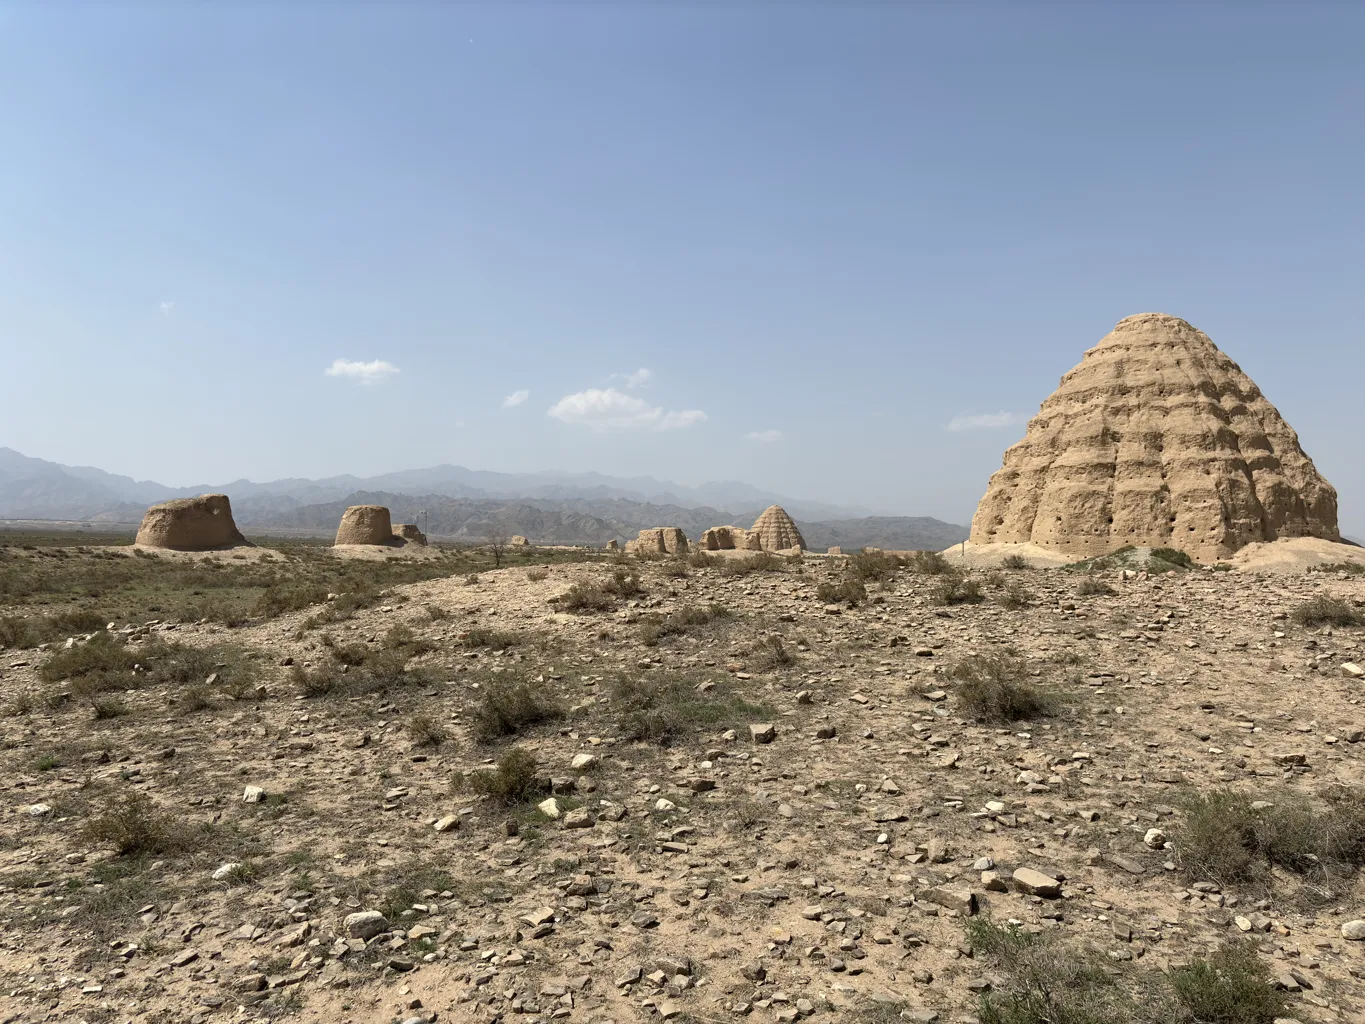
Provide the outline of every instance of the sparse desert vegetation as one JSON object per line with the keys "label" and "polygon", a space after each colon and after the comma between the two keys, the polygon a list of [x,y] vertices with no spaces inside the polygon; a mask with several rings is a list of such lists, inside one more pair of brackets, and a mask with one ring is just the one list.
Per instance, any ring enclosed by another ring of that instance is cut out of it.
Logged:
{"label": "sparse desert vegetation", "polygon": [[[1365,804],[1360,793],[1365,632],[1354,626],[1365,584],[1359,576],[1260,579],[1209,570],[970,568],[930,554],[870,553],[827,560],[759,554],[556,561],[550,569],[438,557],[441,576],[379,564],[375,578],[292,580],[232,565],[186,573],[169,559],[117,557],[143,573],[125,608],[117,590],[1,602],[0,757],[12,794],[0,854],[1,974],[15,1007],[43,1007],[62,977],[79,979],[87,1019],[181,1018],[208,992],[242,1018],[362,1021],[373,1008],[485,1021],[516,1007],[596,1022],[680,1008],[669,1020],[770,1019],[808,1005],[811,1020],[969,1020],[1010,1024],[1271,1024],[1278,1015],[1313,1024],[1344,1022],[1365,993],[1344,928],[1365,904]],[[229,617],[198,615],[217,573],[240,574]],[[108,555],[67,545],[60,569],[73,581],[86,561],[97,581]],[[154,592],[162,613],[139,621],[127,613]],[[372,910],[375,932],[345,922]]]}

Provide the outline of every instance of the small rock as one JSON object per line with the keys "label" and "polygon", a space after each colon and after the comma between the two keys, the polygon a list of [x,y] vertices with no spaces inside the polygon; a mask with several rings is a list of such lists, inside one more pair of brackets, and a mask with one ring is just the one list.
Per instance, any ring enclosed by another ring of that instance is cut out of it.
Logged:
{"label": "small rock", "polygon": [[433,826],[434,830],[440,833],[448,832],[459,828],[459,821],[458,816],[452,815],[448,815],[437,820]]}
{"label": "small rock", "polygon": [[1148,829],[1144,837],[1144,844],[1152,849],[1163,849],[1167,840],[1167,835],[1162,829],[1153,827]]}
{"label": "small rock", "polygon": [[1352,920],[1342,924],[1340,931],[1343,938],[1354,941],[1365,941],[1365,920]]}
{"label": "small rock", "polygon": [[1016,889],[1028,895],[1034,895],[1044,898],[1058,898],[1061,894],[1061,882],[1056,879],[1029,868],[1020,868],[1013,871],[1012,880]]}
{"label": "small rock", "polygon": [[223,864],[212,872],[211,878],[217,882],[226,878],[235,870],[241,867],[241,864],[237,862],[229,862]]}
{"label": "small rock", "polygon": [[558,802],[554,797],[550,797],[537,804],[537,809],[547,817],[558,820],[562,813]]}
{"label": "small rock", "polygon": [[245,787],[242,798],[243,803],[253,804],[261,802],[265,795],[263,788],[249,785]]}
{"label": "small rock", "polygon": [[346,916],[343,921],[343,928],[350,937],[359,939],[368,940],[381,933],[389,930],[389,922],[380,912],[371,910],[357,912]]}
{"label": "small rock", "polygon": [[760,744],[766,744],[772,742],[776,736],[776,729],[774,724],[770,723],[764,723],[762,724],[753,724],[749,726],[752,742]]}

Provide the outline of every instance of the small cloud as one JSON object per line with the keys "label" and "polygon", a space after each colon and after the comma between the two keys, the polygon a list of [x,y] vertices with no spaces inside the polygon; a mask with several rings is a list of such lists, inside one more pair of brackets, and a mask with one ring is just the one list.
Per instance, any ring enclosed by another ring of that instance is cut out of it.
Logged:
{"label": "small cloud", "polygon": [[658,421],[657,428],[661,430],[678,429],[684,429],[708,420],[707,414],[700,410],[687,410],[683,411],[669,411]]}
{"label": "small cloud", "polygon": [[960,416],[954,417],[945,428],[953,432],[996,429],[1018,425],[1027,422],[1027,417],[1021,414],[1002,412],[998,413]]}
{"label": "small cloud", "polygon": [[502,406],[505,408],[511,408],[519,406],[525,403],[529,399],[530,391],[525,389],[520,389],[507,396],[503,401]]}
{"label": "small cloud", "polygon": [[160,312],[164,316],[170,316],[175,307],[175,303],[172,301],[162,301],[159,305]]}
{"label": "small cloud", "polygon": [[768,429],[764,430],[751,432],[746,435],[747,439],[753,441],[761,443],[775,443],[783,440],[783,435],[781,431],[776,429]]}
{"label": "small cloud", "polygon": [[613,388],[601,389],[594,388],[565,396],[551,407],[547,414],[566,423],[603,431],[617,429],[649,429],[660,430],[683,429],[708,420],[706,413],[700,410],[666,411],[635,396],[627,395]]}
{"label": "small cloud", "polygon": [[620,379],[624,381],[627,389],[634,390],[645,386],[654,376],[653,371],[647,368],[642,368],[630,373],[611,373],[611,379]]}
{"label": "small cloud", "polygon": [[323,373],[328,376],[346,378],[365,385],[374,384],[400,372],[398,368],[387,361],[378,359],[368,362],[337,359]]}

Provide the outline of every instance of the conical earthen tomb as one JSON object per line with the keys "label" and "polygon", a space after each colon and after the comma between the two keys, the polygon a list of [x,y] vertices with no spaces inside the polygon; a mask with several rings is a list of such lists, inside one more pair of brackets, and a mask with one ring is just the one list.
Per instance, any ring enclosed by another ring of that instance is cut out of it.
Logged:
{"label": "conical earthen tomb", "polygon": [[1083,559],[1130,545],[1177,548],[1206,563],[1221,559],[1250,543],[1305,536],[1339,541],[1336,493],[1303,451],[1296,434],[1245,373],[1203,333],[1178,317],[1148,312],[1123,319],[1061,381],[1028,426],[1025,438],[1007,450],[972,521],[972,544],[1030,543]]}
{"label": "conical earthen tomb", "polygon": [[805,542],[796,524],[785,510],[774,504],[761,513],[750,532],[759,535],[762,550],[775,551],[793,549],[805,549]]}

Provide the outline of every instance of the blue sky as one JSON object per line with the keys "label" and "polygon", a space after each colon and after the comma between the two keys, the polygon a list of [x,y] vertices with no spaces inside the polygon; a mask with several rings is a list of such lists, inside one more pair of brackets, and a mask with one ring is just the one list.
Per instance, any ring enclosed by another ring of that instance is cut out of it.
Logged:
{"label": "blue sky", "polygon": [[740,479],[797,496],[966,522],[1003,452],[1065,371],[1123,316],[1152,309],[1182,316],[1207,332],[1262,386],[1341,494],[1343,528],[1365,535],[1362,308],[1365,69],[1359,58],[1365,8],[1344,4],[763,4],[750,5],[10,4],[0,8],[0,381],[0,442],[32,455],[178,484],[381,471],[446,462],[497,470],[586,469],[680,480]]}

